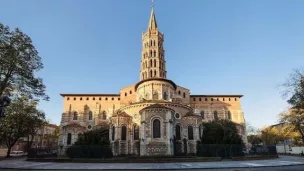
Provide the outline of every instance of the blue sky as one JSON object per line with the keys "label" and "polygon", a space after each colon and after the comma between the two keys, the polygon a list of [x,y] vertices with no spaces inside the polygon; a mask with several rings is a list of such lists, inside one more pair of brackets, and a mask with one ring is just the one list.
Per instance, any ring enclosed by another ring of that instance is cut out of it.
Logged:
{"label": "blue sky", "polygon": [[[191,89],[191,94],[243,94],[242,105],[246,119],[251,125],[258,127],[275,123],[278,119],[277,115],[288,106],[280,95],[281,90],[278,86],[287,78],[292,69],[303,67],[304,63],[304,1],[300,0],[285,1],[287,0],[228,0],[155,0],[155,11],[160,30],[165,33],[165,44],[168,78],[180,85]],[[141,33],[146,30],[150,13],[151,0],[54,0],[50,1],[32,0],[11,0],[1,2],[0,9],[0,22],[13,28],[17,27],[30,36],[43,59],[45,67],[38,75],[44,78],[51,101],[41,103],[39,107],[46,112],[49,119],[59,125],[63,108],[63,100],[59,93],[118,93],[120,88],[134,83],[139,80],[139,65],[141,50]]]}

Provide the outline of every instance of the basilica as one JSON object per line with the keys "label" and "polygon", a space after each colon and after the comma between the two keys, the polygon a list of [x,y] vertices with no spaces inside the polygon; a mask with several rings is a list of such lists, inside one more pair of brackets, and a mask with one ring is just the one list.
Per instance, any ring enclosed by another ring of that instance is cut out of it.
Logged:
{"label": "basilica", "polygon": [[237,123],[239,133],[242,137],[244,142],[247,143],[246,136],[245,121],[240,102],[242,95],[217,95],[191,94],[189,89],[178,85],[167,77],[164,43],[164,33],[160,32],[156,19],[153,6],[152,8],[147,30],[142,35],[142,46],[140,66],[140,80],[132,85],[121,88],[118,94],[61,94],[64,100],[63,110],[60,127],[60,136],[58,144],[59,148],[59,155],[66,155],[66,149],[70,146],[77,140],[78,134],[95,128],[106,123],[110,125],[109,137],[111,144],[113,155],[126,155],[130,154],[144,156],[174,155],[174,142],[180,145],[177,149],[180,153],[187,154],[196,154],[196,144],[202,135],[204,123],[212,120],[227,119]]}

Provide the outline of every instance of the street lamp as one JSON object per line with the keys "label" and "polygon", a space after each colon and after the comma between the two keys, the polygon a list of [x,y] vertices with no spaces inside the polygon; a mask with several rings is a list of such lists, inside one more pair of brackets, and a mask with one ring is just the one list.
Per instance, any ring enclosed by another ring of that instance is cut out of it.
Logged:
{"label": "street lamp", "polygon": [[7,96],[2,97],[4,98],[0,98],[0,117],[4,117],[6,115],[4,114],[5,110],[4,107],[8,106],[11,102],[11,99]]}

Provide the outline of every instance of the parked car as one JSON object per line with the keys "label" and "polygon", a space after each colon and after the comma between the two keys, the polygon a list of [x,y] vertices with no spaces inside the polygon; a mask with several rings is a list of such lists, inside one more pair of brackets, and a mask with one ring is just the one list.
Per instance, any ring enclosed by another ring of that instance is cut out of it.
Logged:
{"label": "parked car", "polygon": [[22,151],[11,151],[10,154],[10,156],[15,157],[19,157],[27,155]]}

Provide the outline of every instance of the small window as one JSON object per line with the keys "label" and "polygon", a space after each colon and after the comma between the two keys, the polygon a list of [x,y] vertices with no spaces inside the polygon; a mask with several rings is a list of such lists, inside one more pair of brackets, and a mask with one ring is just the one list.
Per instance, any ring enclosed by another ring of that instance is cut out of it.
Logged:
{"label": "small window", "polygon": [[112,98],[112,102],[114,100],[113,96]]}
{"label": "small window", "polygon": [[185,91],[183,94],[183,98],[187,97],[186,96]]}
{"label": "small window", "polygon": [[82,98],[79,99],[82,100]]}
{"label": "small window", "polygon": [[219,120],[218,114],[217,111],[214,111],[214,120],[217,120],[215,121]]}
{"label": "small window", "polygon": [[127,96],[127,93],[125,93],[125,96]]}
{"label": "small window", "polygon": [[95,97],[93,97],[93,100],[95,100]]}
{"label": "small window", "polygon": [[108,100],[107,96],[105,99],[106,100]]}
{"label": "small window", "polygon": [[101,98],[98,99],[101,100]]}
{"label": "small window", "polygon": [[126,140],[127,128],[126,126],[122,126],[121,131],[121,140],[125,141]]}
{"label": "small window", "polygon": [[112,142],[114,140],[115,136],[115,127],[113,125],[112,130]]}
{"label": "small window", "polygon": [[152,134],[153,132],[153,138],[161,138],[161,134],[160,121],[159,119],[155,119],[155,121],[154,119],[152,124],[153,130]]}
{"label": "small window", "polygon": [[76,100],[75,96],[74,99],[75,100]]}
{"label": "small window", "polygon": [[201,98],[199,98],[199,101],[201,101]]}
{"label": "small window", "polygon": [[85,100],[89,100],[89,98],[88,98]]}
{"label": "small window", "polygon": [[205,98],[205,101],[208,101],[208,98]]}
{"label": "small window", "polygon": [[71,143],[72,138],[72,134],[70,133],[68,133],[67,140],[67,145],[70,145]]}
{"label": "small window", "polygon": [[229,110],[227,113],[228,116],[227,116],[230,121],[231,119],[231,112]]}
{"label": "small window", "polygon": [[230,101],[231,101],[230,97],[229,100]]}
{"label": "small window", "polygon": [[193,132],[193,127],[192,126],[188,126],[188,140],[193,140],[194,139]]}
{"label": "small window", "polygon": [[178,91],[179,96],[181,93],[181,91]]}
{"label": "small window", "polygon": [[213,101],[213,98],[211,98],[211,101]]}
{"label": "small window", "polygon": [[193,102],[194,101],[197,99],[193,98]]}
{"label": "small window", "polygon": [[77,120],[78,118],[78,113],[76,112],[74,112],[73,116],[73,120]]}
{"label": "small window", "polygon": [[217,98],[217,101],[219,101],[219,98]]}
{"label": "small window", "polygon": [[181,132],[180,127],[181,126],[177,125],[175,127],[175,136],[176,140],[181,140]]}
{"label": "small window", "polygon": [[92,120],[93,116],[92,111],[89,111],[89,120]]}
{"label": "small window", "polygon": [[132,94],[132,91],[130,91],[129,94]]}
{"label": "small window", "polygon": [[93,127],[90,125],[88,125],[88,129],[91,129]]}
{"label": "small window", "polygon": [[117,99],[120,100],[120,98]]}
{"label": "small window", "polygon": [[235,98],[235,101],[237,101],[237,98]]}
{"label": "small window", "polygon": [[68,96],[67,100],[71,99],[69,98]]}
{"label": "small window", "polygon": [[225,101],[225,98],[223,98],[223,101]]}
{"label": "small window", "polygon": [[175,118],[178,119],[180,118],[180,114],[179,113],[175,113]]}

